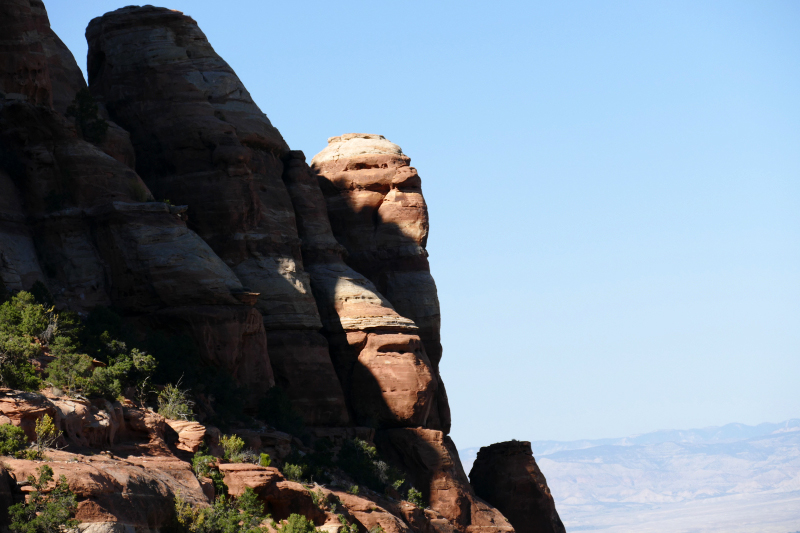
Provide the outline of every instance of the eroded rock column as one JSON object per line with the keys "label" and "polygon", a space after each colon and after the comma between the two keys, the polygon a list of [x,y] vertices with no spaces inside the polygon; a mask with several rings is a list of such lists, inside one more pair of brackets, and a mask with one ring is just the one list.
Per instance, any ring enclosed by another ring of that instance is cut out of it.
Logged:
{"label": "eroded rock column", "polygon": [[414,322],[398,313],[370,280],[347,265],[342,258],[344,250],[333,236],[324,199],[315,176],[307,165],[303,153],[295,150],[288,155],[283,177],[295,208],[304,261],[311,278],[311,285],[319,306],[325,333],[329,340],[332,359],[347,397],[349,407],[357,424],[373,427],[404,427],[425,425],[435,396],[437,384],[434,372]]}
{"label": "eroded rock column", "polygon": [[450,412],[444,385],[437,370],[442,353],[440,337],[440,313],[436,285],[430,273],[426,247],[429,226],[427,207],[422,193],[420,176],[400,148],[380,135],[366,134],[347,134],[330,138],[326,148],[312,159],[311,166],[318,174],[326,201],[334,237],[346,248],[346,264],[367,277],[393,306],[399,314],[412,320],[418,328],[418,333],[435,373],[438,391],[426,426],[450,432]]}
{"label": "eroded rock column", "polygon": [[565,529],[556,510],[553,498],[547,485],[546,479],[538,467],[532,454],[530,442],[518,441],[511,441],[489,445],[480,449],[470,473],[470,481],[477,495],[498,508],[508,519],[514,527],[517,533],[565,533]]}
{"label": "eroded rock column", "polygon": [[216,54],[195,21],[179,12],[150,6],[123,8],[93,20],[87,28],[89,85],[92,93],[103,99],[111,117],[130,132],[135,149],[137,170],[157,198],[188,206],[189,227],[196,231],[234,272],[249,292],[260,293],[255,308],[263,314],[276,379],[288,392],[297,408],[311,425],[342,425],[348,421],[341,390],[319,395],[314,383],[337,382],[324,337],[318,331],[322,325],[303,262],[292,203],[282,179],[284,155],[289,151],[285,141],[252,99],[230,66]]}

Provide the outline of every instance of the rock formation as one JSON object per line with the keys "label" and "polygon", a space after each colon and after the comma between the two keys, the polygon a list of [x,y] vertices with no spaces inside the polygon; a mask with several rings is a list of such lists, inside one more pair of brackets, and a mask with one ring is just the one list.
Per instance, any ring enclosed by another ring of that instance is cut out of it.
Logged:
{"label": "rock formation", "polygon": [[538,467],[532,454],[530,442],[518,441],[511,441],[480,448],[470,474],[470,480],[475,489],[476,494],[494,506],[505,515],[518,533],[564,533],[565,529],[557,513],[554,502],[544,476]]}
{"label": "rock formation", "polygon": [[[105,153],[101,148],[80,138],[72,121],[50,105],[72,100],[85,85],[77,65],[50,29],[45,10],[39,2],[2,2],[3,22],[27,48],[0,46],[0,59],[17,70],[2,78],[0,109],[0,135],[2,166],[0,170],[0,241],[3,245],[0,267],[3,285],[12,290],[28,289],[36,281],[45,281],[59,306],[85,312],[99,305],[115,305],[134,315],[158,316],[157,324],[179,328],[192,333],[207,361],[245,377],[245,385],[267,388],[273,383],[264,331],[259,318],[253,326],[252,314],[258,312],[245,308],[236,295],[245,291],[239,279],[199,236],[187,228],[181,213],[186,210],[151,201],[153,196],[134,170]],[[209,315],[208,306],[213,306],[218,326],[225,329],[226,343],[212,343],[206,331],[193,324]],[[22,38],[25,31],[36,31],[38,41]],[[22,67],[28,64],[36,67],[36,75]],[[49,57],[39,48],[56,49]],[[242,366],[255,372],[238,372]],[[125,134],[116,140],[125,145]],[[50,72],[58,74],[52,84]],[[166,320],[171,314],[181,320]]]}
{"label": "rock formation", "polygon": [[427,426],[449,432],[450,414],[445,388],[438,371],[442,350],[440,339],[440,313],[436,287],[429,268],[426,247],[429,227],[427,206],[422,195],[420,176],[400,148],[380,135],[366,134],[348,134],[328,139],[328,146],[312,159],[311,166],[319,174],[320,184],[325,195],[333,235],[347,250],[347,263],[354,269],[369,278],[400,314],[414,321],[435,375],[438,390]]}
{"label": "rock formation", "polygon": [[343,249],[333,236],[325,208],[325,202],[315,177],[309,169],[301,152],[292,152],[288,159],[284,178],[296,211],[304,261],[311,278],[311,285],[317,300],[336,369],[357,423],[369,426],[420,426],[426,423],[437,386],[430,363],[412,320],[400,315],[378,291],[372,282],[345,264],[342,258]]}
{"label": "rock formation", "polygon": [[[92,93],[105,102],[111,118],[130,132],[136,154],[136,168],[157,197],[188,206],[189,224],[233,271],[247,289],[260,294],[255,307],[262,313],[277,381],[286,389],[310,425],[340,425],[348,422],[344,399],[329,358],[326,340],[319,334],[320,318],[303,265],[292,203],[281,177],[288,148],[280,134],[254,102],[231,68],[216,54],[193,19],[175,11],[147,6],[123,8],[93,20],[87,29],[89,82]],[[312,389],[321,387],[326,391],[321,395]]]}
{"label": "rock formation", "polygon": [[[292,151],[229,66],[214,51],[195,22],[180,12],[151,6],[122,8],[91,21],[87,29],[89,90],[70,52],[51,30],[43,4],[37,0],[0,0],[0,295],[45,284],[57,309],[86,314],[99,306],[113,306],[141,338],[156,330],[188,335],[196,347],[197,364],[233,378],[245,395],[245,414],[259,417],[257,407],[277,382],[307,426],[289,435],[253,418],[231,421],[231,430],[256,452],[269,453],[277,463],[315,453],[320,445],[338,453],[356,438],[375,444],[382,457],[422,492],[427,508],[416,507],[389,485],[386,494],[344,492],[345,485],[308,486],[288,480],[275,467],[220,462],[219,471],[234,498],[251,487],[277,520],[300,512],[326,531],[338,531],[347,521],[366,531],[379,526],[387,533],[513,533],[505,512],[519,531],[564,531],[526,528],[528,522],[554,524],[559,520],[543,479],[531,456],[518,451],[484,456],[491,469],[505,473],[502,480],[474,468],[472,489],[449,436],[450,412],[439,368],[441,356],[439,303],[427,259],[428,216],[419,176],[399,147],[379,135],[349,134],[329,139],[329,146],[307,164],[302,152]],[[88,533],[155,530],[169,526],[177,492],[194,507],[206,506],[216,497],[213,482],[192,471],[189,458],[204,445],[219,457],[221,430],[191,420],[169,420],[132,402],[59,396],[51,389],[38,394],[0,389],[0,423],[21,426],[29,440],[35,439],[35,422],[47,413],[63,433],[62,448],[50,454],[55,475],[64,474],[79,500],[78,519]],[[24,478],[38,467],[34,461],[4,458],[0,465],[0,531],[7,522],[6,507],[25,498]],[[197,394],[195,400],[211,406],[215,399]],[[534,497],[521,498],[515,487]]]}
{"label": "rock formation", "polygon": [[440,431],[420,428],[404,428],[379,431],[376,437],[376,441],[382,452],[396,464],[403,465],[404,469],[412,474],[415,485],[423,488],[424,495],[430,503],[430,507],[444,517],[457,531],[466,532],[488,531],[499,532],[513,532],[514,530],[501,513],[475,496],[474,492],[465,474],[456,449],[451,439]]}

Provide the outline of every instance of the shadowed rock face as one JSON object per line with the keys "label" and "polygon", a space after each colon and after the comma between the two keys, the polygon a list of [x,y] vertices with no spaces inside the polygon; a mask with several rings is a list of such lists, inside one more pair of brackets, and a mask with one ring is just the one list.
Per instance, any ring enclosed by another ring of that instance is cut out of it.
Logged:
{"label": "shadowed rock face", "polygon": [[382,454],[411,473],[414,486],[420,487],[431,508],[449,521],[459,532],[500,532],[513,533],[514,529],[500,512],[476,496],[464,472],[453,441],[441,431],[419,428],[403,428],[378,431],[376,437],[376,442]]}
{"label": "shadowed rock face", "polygon": [[[153,196],[133,169],[107,153],[109,147],[126,152],[127,133],[114,137],[115,125],[109,128],[110,145],[97,146],[81,139],[72,120],[61,114],[85,84],[73,57],[51,30],[42,3],[3,0],[0,5],[8,31],[30,31],[29,35],[11,34],[14,39],[0,43],[0,73],[4,90],[24,91],[0,100],[0,277],[7,290],[29,289],[36,280],[45,282],[59,307],[86,312],[99,305],[115,305],[130,316],[146,316],[179,307],[181,320],[168,321],[161,313],[161,324],[192,334],[206,360],[248,378],[242,383],[265,390],[273,384],[265,333],[258,312],[245,307],[234,295],[244,290],[236,275],[197,234],[187,228],[179,210],[158,202],[147,202]],[[188,327],[186,322],[195,323],[207,315],[206,306],[215,307],[215,328],[225,332],[226,342],[218,342],[206,329]],[[20,75],[19,58],[40,73],[35,77]]]}
{"label": "shadowed rock face", "polygon": [[148,6],[123,8],[93,20],[86,31],[89,44],[89,80],[92,93],[103,99],[112,118],[130,132],[137,156],[137,169],[157,198],[168,198],[174,203],[188,205],[190,225],[234,271],[246,286],[262,295],[256,306],[263,314],[268,329],[319,329],[320,321],[303,267],[292,205],[281,178],[283,170],[282,156],[288,149],[281,136],[255,104],[234,72],[215,52],[193,20],[176,11]]}
{"label": "shadowed rock face", "polygon": [[422,194],[420,177],[400,147],[377,134],[347,134],[328,139],[328,146],[313,158],[311,166],[318,173],[334,236],[347,250],[347,264],[368,278],[401,315],[412,320],[418,328],[418,334],[433,368],[437,391],[427,426],[450,432],[450,413],[445,389],[437,370],[442,353],[440,338],[440,311],[435,283],[431,275],[425,248],[429,227],[427,207]]}
{"label": "shadowed rock face", "polygon": [[318,331],[322,325],[310,285],[309,276],[304,270],[293,205],[282,178],[288,148],[279,133],[255,104],[233,70],[219,57],[191,18],[167,9],[147,6],[123,8],[93,20],[86,31],[89,44],[89,80],[92,93],[103,99],[112,118],[129,130],[136,151],[137,169],[157,197],[188,205],[189,224],[230,268],[248,289],[261,295],[255,306],[262,314],[277,382],[285,388],[296,406],[310,425],[340,425],[349,422],[343,395],[331,363],[325,338]]}
{"label": "shadowed rock face", "polygon": [[45,42],[51,33],[46,11],[42,2],[34,0],[4,0],[0,5],[0,61],[0,91],[5,99],[23,99],[31,103],[53,106],[52,84],[50,80]]}
{"label": "shadowed rock face", "polygon": [[481,448],[470,472],[470,479],[476,494],[498,508],[508,519],[518,533],[565,533],[565,529],[557,513],[553,499],[544,476],[535,462],[529,442],[509,441]]}

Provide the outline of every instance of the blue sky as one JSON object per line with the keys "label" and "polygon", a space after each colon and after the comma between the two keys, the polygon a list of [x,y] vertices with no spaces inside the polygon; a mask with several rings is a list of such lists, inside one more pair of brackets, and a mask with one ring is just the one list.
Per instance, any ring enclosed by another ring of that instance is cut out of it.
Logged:
{"label": "blue sky", "polygon": [[[431,215],[430,259],[442,306],[444,355],[442,369],[454,416],[452,435],[460,448],[515,438],[524,440],[598,438],[673,428],[783,420],[800,416],[800,3],[788,1],[554,2],[289,2],[177,0],[165,5],[194,17],[293,149],[303,149],[309,159],[326,145],[327,137],[349,132],[381,133],[402,147],[419,171]],[[89,20],[128,2],[52,0],[46,3],[53,27],[84,66],[87,47],[83,34]]]}

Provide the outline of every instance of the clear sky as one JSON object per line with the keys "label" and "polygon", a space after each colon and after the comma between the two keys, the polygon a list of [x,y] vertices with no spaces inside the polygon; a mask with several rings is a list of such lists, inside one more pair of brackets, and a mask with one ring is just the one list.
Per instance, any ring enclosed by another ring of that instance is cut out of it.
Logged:
{"label": "clear sky", "polygon": [[[800,3],[793,1],[580,1],[525,2],[505,1],[310,2],[171,0],[167,6],[195,17],[219,54],[228,61],[292,148],[304,150],[309,159],[326,145],[327,137],[350,132],[380,133],[401,146],[420,172],[431,218],[430,259],[442,306],[444,355],[442,370],[453,412],[453,436],[460,449],[513,438],[522,440],[600,438],[664,429],[785,420],[800,415]],[[48,0],[51,25],[85,66],[84,29],[91,18],[127,4],[131,0]]]}

